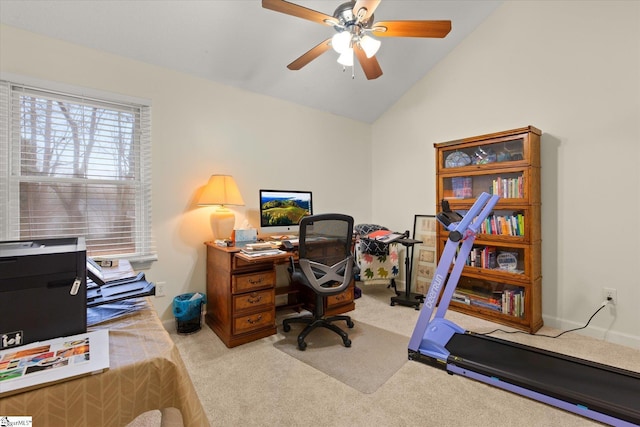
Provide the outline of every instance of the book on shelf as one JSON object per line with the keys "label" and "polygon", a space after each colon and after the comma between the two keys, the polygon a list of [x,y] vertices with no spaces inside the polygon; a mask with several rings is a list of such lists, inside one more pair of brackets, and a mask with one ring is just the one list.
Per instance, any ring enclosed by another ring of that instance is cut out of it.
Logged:
{"label": "book on shelf", "polygon": [[502,198],[524,198],[524,176],[521,175],[515,178],[506,178],[498,177],[492,180],[492,185],[490,190],[490,194],[494,195],[498,195]]}
{"label": "book on shelf", "polygon": [[484,268],[489,269],[494,269],[498,268],[497,257],[497,248],[492,246],[487,246],[483,247],[477,246],[473,247],[466,262],[466,265],[474,267]]}
{"label": "book on shelf", "polygon": [[452,301],[454,301],[468,305],[472,304],[471,303],[470,298],[466,295],[463,293],[458,292],[454,292],[452,296]]}
{"label": "book on shelf", "polygon": [[501,297],[493,294],[488,294],[470,289],[466,288],[458,289],[452,298],[454,301],[468,305],[489,309],[495,311],[502,312],[502,302]]}
{"label": "book on shelf", "polygon": [[472,289],[463,288],[455,291],[452,297],[452,301],[467,305],[478,307],[502,313],[511,316],[523,318],[525,313],[525,297],[523,289],[511,290],[512,289],[496,290],[490,295],[480,291],[475,291]]}
{"label": "book on shelf", "polygon": [[461,198],[461,199],[473,197],[473,191],[472,189],[473,185],[473,181],[471,177],[452,177],[451,181],[453,193],[454,198]]}
{"label": "book on shelf", "polygon": [[495,235],[517,236],[519,237],[524,236],[525,232],[525,218],[523,212],[515,212],[511,215],[489,215],[482,224],[479,231],[484,234]]}
{"label": "book on shelf", "polygon": [[502,294],[502,313],[505,314],[517,317],[524,317],[525,311],[525,295],[523,289],[517,290],[504,290]]}

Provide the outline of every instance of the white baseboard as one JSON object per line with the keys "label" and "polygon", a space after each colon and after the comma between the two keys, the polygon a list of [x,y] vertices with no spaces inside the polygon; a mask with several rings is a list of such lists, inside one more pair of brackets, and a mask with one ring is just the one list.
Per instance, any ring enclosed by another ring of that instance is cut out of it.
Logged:
{"label": "white baseboard", "polygon": [[[640,336],[611,331],[606,329],[593,326],[588,326],[587,328],[575,331],[575,333],[612,343],[622,345],[640,350]],[[581,327],[585,325],[562,319],[546,316],[543,315],[543,320],[545,325],[562,331]]]}

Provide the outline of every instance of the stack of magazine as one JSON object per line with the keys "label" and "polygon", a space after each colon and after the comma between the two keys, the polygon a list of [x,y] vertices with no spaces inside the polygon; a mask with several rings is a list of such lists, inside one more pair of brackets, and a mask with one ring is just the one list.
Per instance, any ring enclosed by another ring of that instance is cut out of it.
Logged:
{"label": "stack of magazine", "polygon": [[275,255],[281,254],[286,252],[279,249],[277,244],[267,243],[254,243],[252,244],[246,244],[241,250],[242,253],[248,256],[253,257],[257,257]]}

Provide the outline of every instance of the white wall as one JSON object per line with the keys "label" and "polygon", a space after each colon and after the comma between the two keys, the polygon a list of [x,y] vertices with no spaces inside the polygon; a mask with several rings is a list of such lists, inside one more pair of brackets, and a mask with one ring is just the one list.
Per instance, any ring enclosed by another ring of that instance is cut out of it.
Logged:
{"label": "white wall", "polygon": [[236,180],[247,206],[235,209],[238,227],[248,222],[254,227],[258,225],[258,189],[263,188],[312,190],[315,213],[337,211],[353,215],[357,222],[370,222],[371,205],[370,168],[367,162],[361,162],[355,170],[353,161],[369,151],[370,129],[368,125],[260,95],[250,93],[112,55],[47,38],[3,25],[0,29],[0,72],[21,75],[29,78],[73,85],[152,100],[153,178],[153,227],[159,259],[146,274],[149,281],[166,282],[166,297],[153,299],[156,309],[165,321],[172,319],[171,308],[173,296],[186,292],[205,291],[205,241],[213,239],[208,219],[212,208],[200,208],[195,205],[194,196],[213,173],[232,174]]}
{"label": "white wall", "polygon": [[[412,229],[414,214],[435,214],[434,143],[533,124],[542,130],[543,315],[547,325],[565,328],[581,326],[600,303],[602,286],[618,289],[619,306],[602,310],[586,333],[640,348],[640,281],[634,267],[640,264],[638,245],[640,233],[635,225],[640,214],[640,2],[516,1],[507,2],[379,120],[371,126],[99,52],[64,43],[4,26],[0,27],[0,71],[150,99],[153,103],[154,229],[160,259],[147,274],[151,281],[167,281],[167,298],[155,298],[156,307],[165,320],[170,318],[171,295],[205,289],[204,241],[211,238],[207,208],[195,208],[193,196],[213,172],[234,174],[248,206],[237,209],[239,226],[247,219],[256,225],[257,191],[260,187],[284,187],[314,190],[314,202],[319,211],[342,211],[352,214],[358,222],[375,221],[397,230]],[[374,176],[366,162],[351,166],[372,143],[373,165],[397,158],[398,167],[377,168]],[[338,151],[346,156],[340,165],[326,170]],[[341,135],[341,140],[331,139],[330,134]]]}
{"label": "white wall", "polygon": [[[619,303],[615,308],[607,307],[595,317],[586,333],[612,341],[640,347],[640,278],[637,271],[640,260],[638,219],[640,212],[640,2],[512,1],[505,3],[455,50],[372,126],[373,164],[392,157],[399,159],[401,166],[373,176],[373,219],[396,229],[412,229],[413,214],[434,214],[436,210],[434,170],[435,166],[434,143],[530,125],[542,129],[542,214],[543,316],[546,324],[564,329],[582,326],[602,302],[601,288],[617,288]],[[388,194],[395,194],[393,203],[389,202]]]}

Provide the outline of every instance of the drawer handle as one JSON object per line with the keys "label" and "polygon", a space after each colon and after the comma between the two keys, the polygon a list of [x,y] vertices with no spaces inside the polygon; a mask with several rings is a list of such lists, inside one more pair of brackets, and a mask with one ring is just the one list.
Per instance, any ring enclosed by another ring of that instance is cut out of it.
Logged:
{"label": "drawer handle", "polygon": [[342,300],[346,299],[346,295],[342,294],[338,295],[334,298],[337,300]]}
{"label": "drawer handle", "polygon": [[259,315],[255,320],[250,318],[247,319],[248,323],[253,324],[259,323],[262,319],[262,315]]}
{"label": "drawer handle", "polygon": [[262,295],[259,295],[253,294],[247,298],[247,302],[251,304],[255,304],[260,302],[262,299]]}
{"label": "drawer handle", "polygon": [[247,280],[253,285],[259,284],[262,283],[263,279],[261,276],[260,279],[256,280],[251,279]]}

